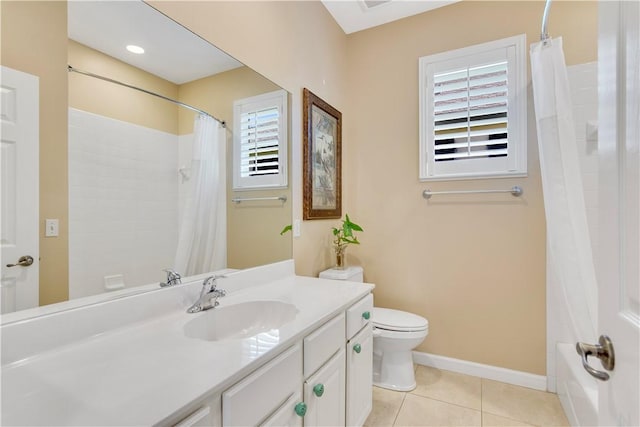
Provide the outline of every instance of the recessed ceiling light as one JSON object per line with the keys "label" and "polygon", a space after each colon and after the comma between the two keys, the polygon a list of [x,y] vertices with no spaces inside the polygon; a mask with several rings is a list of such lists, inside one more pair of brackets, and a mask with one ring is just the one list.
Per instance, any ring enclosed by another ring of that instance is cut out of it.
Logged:
{"label": "recessed ceiling light", "polygon": [[365,11],[367,11],[371,9],[379,7],[385,4],[391,3],[391,0],[361,0],[361,5]]}
{"label": "recessed ceiling light", "polygon": [[126,48],[128,51],[137,54],[143,54],[145,51],[142,47],[134,45],[127,45]]}

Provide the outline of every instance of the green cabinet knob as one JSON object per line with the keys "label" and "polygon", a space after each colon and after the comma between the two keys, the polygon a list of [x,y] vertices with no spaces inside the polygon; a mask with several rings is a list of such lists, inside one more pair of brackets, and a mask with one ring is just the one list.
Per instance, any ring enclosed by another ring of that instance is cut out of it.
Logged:
{"label": "green cabinet knob", "polygon": [[360,353],[361,351],[361,346],[360,344],[356,344],[353,346],[353,350],[357,353]]}
{"label": "green cabinet knob", "polygon": [[314,394],[318,397],[320,397],[323,395],[324,391],[324,385],[320,383],[314,386],[313,389]]}
{"label": "green cabinet knob", "polygon": [[307,410],[307,406],[306,403],[302,402],[296,404],[295,409],[294,407],[295,412],[298,416],[303,417],[305,416]]}
{"label": "green cabinet knob", "polygon": [[370,312],[368,311],[366,311],[362,313],[362,317],[366,320],[369,320],[370,318]]}

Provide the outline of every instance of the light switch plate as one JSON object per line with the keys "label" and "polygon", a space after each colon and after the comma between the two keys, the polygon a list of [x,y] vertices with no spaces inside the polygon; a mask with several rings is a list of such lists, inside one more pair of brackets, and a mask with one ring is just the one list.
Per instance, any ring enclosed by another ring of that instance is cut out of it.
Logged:
{"label": "light switch plate", "polygon": [[59,235],[59,220],[57,219],[46,219],[45,222],[45,237],[58,237]]}

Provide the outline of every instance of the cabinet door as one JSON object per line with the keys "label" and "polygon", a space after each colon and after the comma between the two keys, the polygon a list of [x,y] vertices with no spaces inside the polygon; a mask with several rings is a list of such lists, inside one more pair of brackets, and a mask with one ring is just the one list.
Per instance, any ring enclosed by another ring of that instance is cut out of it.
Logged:
{"label": "cabinet door", "polygon": [[312,376],[305,381],[304,386],[304,400],[307,405],[307,412],[304,418],[304,423],[305,427],[312,426],[339,426],[344,424],[345,416],[345,351],[341,349]]}
{"label": "cabinet door", "polygon": [[292,396],[260,426],[267,427],[302,427],[303,423],[303,416],[298,415],[296,412],[296,405],[299,405],[302,401],[302,397],[299,391]]}
{"label": "cabinet door", "polygon": [[372,408],[372,355],[373,343],[372,330],[370,326],[367,326],[347,343],[347,349],[346,356],[347,360],[346,397],[346,424],[349,426],[360,426],[364,423]]}

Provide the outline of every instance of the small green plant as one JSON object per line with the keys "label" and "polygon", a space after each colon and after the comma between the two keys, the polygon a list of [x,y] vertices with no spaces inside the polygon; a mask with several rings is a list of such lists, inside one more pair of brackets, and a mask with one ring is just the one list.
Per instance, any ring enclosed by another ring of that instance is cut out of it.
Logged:
{"label": "small green plant", "polygon": [[350,220],[350,219],[347,213],[344,219],[340,228],[333,227],[332,231],[335,238],[333,242],[335,246],[337,251],[343,250],[347,245],[352,244],[360,244],[354,232],[355,231],[363,232],[362,227],[355,223]]}
{"label": "small green plant", "polygon": [[292,225],[290,224],[286,226],[285,226],[280,233],[281,236],[285,234],[286,232],[291,231],[292,231]]}
{"label": "small green plant", "polygon": [[333,227],[332,230],[334,238],[333,242],[336,259],[335,268],[338,269],[342,269],[346,268],[345,249],[350,244],[360,244],[360,243],[354,233],[356,231],[363,231],[362,227],[350,220],[348,214],[346,214],[341,227]]}

